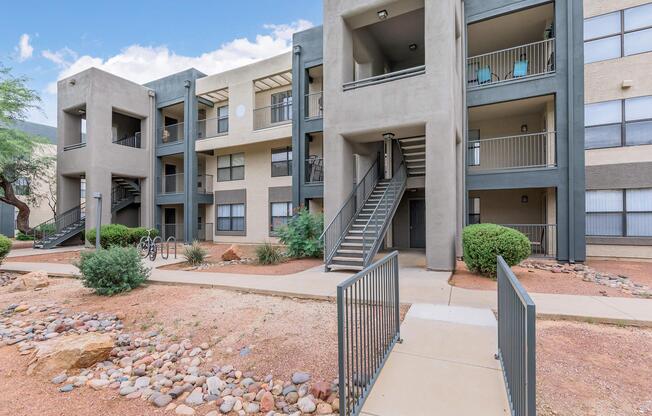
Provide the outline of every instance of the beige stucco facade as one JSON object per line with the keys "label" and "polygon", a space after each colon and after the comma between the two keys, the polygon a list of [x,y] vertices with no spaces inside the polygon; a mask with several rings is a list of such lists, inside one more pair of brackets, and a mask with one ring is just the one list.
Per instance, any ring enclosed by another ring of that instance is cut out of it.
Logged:
{"label": "beige stucco facade", "polygon": [[[355,178],[376,155],[383,133],[390,132],[397,138],[423,135],[426,139],[426,173],[424,182],[426,207],[426,255],[428,268],[440,270],[453,270],[461,227],[459,212],[463,211],[461,169],[462,158],[463,116],[461,9],[461,2],[453,0],[432,2],[420,0],[395,2],[360,0],[333,0],[325,3],[324,16],[324,102],[331,103],[324,115],[324,154],[326,174],[324,184],[325,224],[329,223],[348,196]],[[378,20],[377,11],[385,8],[391,16],[396,16],[424,8],[425,73],[418,75],[348,90],[343,89],[344,84],[376,73],[388,63],[379,63],[378,50],[370,39],[357,38],[357,29]],[[362,64],[354,62],[354,54],[365,60]]]}
{"label": "beige stucco facade", "polygon": [[[652,79],[649,72],[652,67],[652,52],[585,64],[585,103],[589,104],[652,95]],[[652,188],[652,178],[645,178],[645,167],[652,166],[652,145],[639,145],[585,150],[585,163],[587,167],[587,189],[609,189]],[[615,239],[615,244],[608,244],[609,239],[601,238],[593,238],[589,236],[587,240],[587,255],[593,257],[642,258],[652,258],[652,239],[646,243],[644,239],[637,238],[631,245],[626,237]],[[589,18],[649,3],[649,0],[623,0],[619,1],[603,0],[584,0],[584,17]],[[615,175],[613,169],[618,169],[621,174]],[[594,187],[591,183],[600,183],[599,187]],[[613,182],[614,186],[609,186],[609,182]]]}
{"label": "beige stucco facade", "polygon": [[[200,97],[211,97],[210,94],[217,91],[228,91],[228,100],[216,101],[214,108],[206,111],[207,119],[217,117],[216,108],[225,105],[229,105],[228,132],[217,136],[208,134],[206,139],[198,140],[195,145],[196,151],[205,155],[205,171],[199,174],[212,175],[216,203],[206,206],[205,216],[207,221],[217,224],[217,206],[220,200],[220,195],[229,191],[242,191],[243,198],[237,201],[245,204],[245,231],[242,236],[215,230],[214,241],[219,242],[250,243],[258,243],[266,241],[277,242],[271,231],[270,194],[288,194],[287,201],[274,200],[274,202],[292,202],[291,194],[292,176],[272,176],[272,150],[292,146],[292,124],[289,120],[262,128],[257,128],[256,120],[257,112],[269,110],[272,94],[291,90],[293,85],[283,85],[261,91],[256,91],[255,80],[265,80],[278,74],[291,74],[291,53],[287,53],[243,67],[202,78],[197,80],[196,94]],[[219,156],[244,153],[244,180],[218,181],[217,164]],[[274,86],[273,80],[265,82]]]}

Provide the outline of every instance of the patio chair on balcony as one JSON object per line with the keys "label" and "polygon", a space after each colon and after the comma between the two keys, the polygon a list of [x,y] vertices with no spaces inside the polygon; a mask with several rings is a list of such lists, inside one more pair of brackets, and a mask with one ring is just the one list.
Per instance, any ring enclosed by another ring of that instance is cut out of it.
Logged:
{"label": "patio chair on balcony", "polygon": [[491,72],[491,68],[488,66],[477,69],[477,73],[476,80],[479,85],[487,84],[493,82],[495,77],[496,82],[501,80],[496,74]]}
{"label": "patio chair on balcony", "polygon": [[[542,226],[541,230],[540,237],[538,241],[535,241],[535,238],[530,238],[530,240],[532,248],[532,254],[544,254],[546,253],[545,242],[545,238],[546,228]],[[536,233],[536,231],[533,232]]]}
{"label": "patio chair on balcony", "polygon": [[525,53],[520,55],[520,56],[518,61],[514,62],[513,70],[505,76],[505,79],[514,78],[519,78],[527,76],[528,72],[528,66],[529,62]]}

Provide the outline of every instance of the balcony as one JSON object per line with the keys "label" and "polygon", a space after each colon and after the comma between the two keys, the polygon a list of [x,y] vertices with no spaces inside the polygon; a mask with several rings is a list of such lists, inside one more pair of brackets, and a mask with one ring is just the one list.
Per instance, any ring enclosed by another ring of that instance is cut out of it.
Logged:
{"label": "balcony", "polygon": [[178,174],[174,174],[164,175],[159,178],[158,189],[160,194],[168,195],[173,194],[180,194],[184,193],[184,176],[183,172]]}
{"label": "balcony", "polygon": [[198,175],[197,180],[197,192],[200,194],[213,194],[213,175]]}
{"label": "balcony", "polygon": [[113,141],[114,144],[135,148],[141,148],[141,134],[142,133],[138,132],[132,136],[126,137]]}
{"label": "balcony", "polygon": [[180,143],[184,141],[184,122],[175,124],[169,125],[159,128],[157,132],[157,140],[160,145],[167,145]]}
{"label": "balcony", "polygon": [[556,132],[537,133],[468,141],[467,158],[467,165],[470,173],[485,172],[497,170],[543,168],[556,166],[555,147]]}
{"label": "balcony", "polygon": [[323,183],[323,162],[324,162],[322,157],[311,157],[305,160],[305,182],[309,184],[318,183]]}
{"label": "balcony", "polygon": [[319,119],[323,118],[323,92],[319,91],[305,95],[305,116],[306,120]]}
{"label": "balcony", "polygon": [[530,242],[531,248],[531,255],[534,257],[546,257],[555,258],[557,254],[557,224],[502,224],[501,225],[518,230],[526,236]]}
{"label": "balcony", "polygon": [[219,117],[201,120],[197,121],[197,140],[201,140],[209,138],[225,136],[228,134],[229,128],[229,124],[228,115]]}
{"label": "balcony", "polygon": [[468,89],[475,89],[521,81],[554,73],[556,68],[555,47],[555,2],[550,2],[539,6],[520,9],[511,13],[469,24],[467,28],[467,82]]}
{"label": "balcony", "polygon": [[486,86],[521,80],[555,72],[555,38],[501,50],[471,57],[467,59],[467,80],[469,88],[478,88]]}
{"label": "balcony", "polygon": [[272,127],[288,124],[292,122],[292,102],[291,101],[254,109],[253,113],[254,119],[254,130],[260,130]]}

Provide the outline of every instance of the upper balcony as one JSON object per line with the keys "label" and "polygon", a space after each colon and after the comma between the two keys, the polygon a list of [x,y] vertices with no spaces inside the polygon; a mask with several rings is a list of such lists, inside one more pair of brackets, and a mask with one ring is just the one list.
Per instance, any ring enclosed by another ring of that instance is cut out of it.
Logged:
{"label": "upper balcony", "polygon": [[210,138],[226,136],[229,132],[229,89],[225,88],[220,90],[209,92],[200,96],[213,104],[209,105],[200,102],[198,111],[197,132],[197,140],[209,139]]}
{"label": "upper balcony", "polygon": [[306,70],[308,85],[307,92],[305,96],[305,120],[311,120],[319,119],[323,118],[324,103],[323,102],[323,65],[312,67]]}
{"label": "upper balcony", "polygon": [[63,150],[67,151],[81,148],[86,146],[86,105],[79,106],[80,107],[64,111],[64,129],[65,133],[64,136]]}
{"label": "upper balcony", "polygon": [[511,171],[517,169],[532,169],[551,168],[556,166],[556,145],[554,96],[539,97],[469,108],[468,113],[469,132],[467,146],[467,167],[469,174],[493,173],[499,171]]}
{"label": "upper balcony", "polygon": [[141,148],[143,144],[141,132],[141,120],[137,118],[114,111],[112,113],[112,143],[123,146],[135,148]]}
{"label": "upper balcony", "polygon": [[342,87],[345,91],[392,81],[425,73],[425,11],[424,4],[418,1],[406,8],[388,7],[381,10],[369,10],[357,15],[346,17],[347,26],[350,31],[352,46],[350,51],[352,55],[350,60],[351,64],[350,72],[353,76],[351,80],[346,80]]}
{"label": "upper balcony", "polygon": [[182,143],[185,138],[184,127],[184,104],[182,102],[160,109],[160,116],[164,126],[157,128],[157,143],[159,146],[164,145],[170,145]]}
{"label": "upper balcony", "polygon": [[253,111],[253,130],[260,130],[292,123],[292,71],[286,71],[278,74],[255,80],[254,85],[255,96],[254,103],[255,107]]}
{"label": "upper balcony", "polygon": [[526,9],[468,25],[468,42],[467,77],[468,88],[472,89],[514,82],[555,73],[555,47],[554,2]]}

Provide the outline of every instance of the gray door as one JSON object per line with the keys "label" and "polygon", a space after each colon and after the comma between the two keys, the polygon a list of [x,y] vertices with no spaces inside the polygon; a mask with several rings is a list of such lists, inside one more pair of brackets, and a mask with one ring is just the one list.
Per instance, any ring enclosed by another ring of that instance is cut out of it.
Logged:
{"label": "gray door", "polygon": [[414,199],[409,201],[410,217],[410,248],[425,248],[425,199]]}

